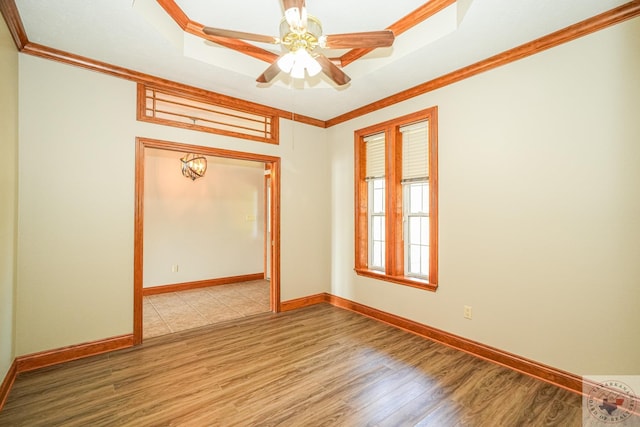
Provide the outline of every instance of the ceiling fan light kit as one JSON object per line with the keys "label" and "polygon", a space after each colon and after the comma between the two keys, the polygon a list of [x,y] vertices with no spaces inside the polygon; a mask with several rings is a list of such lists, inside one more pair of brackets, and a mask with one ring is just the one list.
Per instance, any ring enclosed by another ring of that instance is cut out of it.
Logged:
{"label": "ceiling fan light kit", "polygon": [[310,77],[317,75],[323,70],[320,64],[312,57],[311,52],[315,49],[318,44],[322,29],[320,23],[315,17],[307,15],[305,10],[303,9],[302,13],[295,7],[285,11],[285,16],[281,22],[280,27],[280,44],[290,51],[279,58],[277,63],[280,70],[291,75],[295,79],[305,79],[305,70]]}
{"label": "ceiling fan light kit", "polygon": [[292,78],[301,79],[305,78],[305,69],[310,77],[312,77],[318,74],[322,71],[322,67],[309,53],[306,49],[299,49],[294,52],[289,52],[278,59],[277,63],[280,70],[291,75]]}
{"label": "ceiling fan light kit", "polygon": [[202,28],[204,33],[212,36],[275,44],[279,44],[289,50],[269,66],[262,75],[256,79],[261,83],[267,83],[273,80],[281,71],[287,73],[294,79],[304,79],[306,75],[312,77],[322,72],[338,86],[346,85],[351,79],[341,69],[322,53],[313,51],[318,47],[325,49],[343,49],[389,47],[394,43],[394,35],[392,31],[388,30],[330,35],[323,35],[320,20],[306,13],[305,0],[283,0],[284,10],[284,16],[280,24],[280,38],[236,31],[207,27]]}

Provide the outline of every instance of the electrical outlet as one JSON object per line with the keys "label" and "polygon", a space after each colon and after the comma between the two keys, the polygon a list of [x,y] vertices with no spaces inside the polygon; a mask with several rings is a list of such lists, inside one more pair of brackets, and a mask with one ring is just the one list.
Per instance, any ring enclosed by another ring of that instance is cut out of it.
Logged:
{"label": "electrical outlet", "polygon": [[470,306],[465,305],[464,308],[464,318],[471,320],[472,318],[472,307]]}
{"label": "electrical outlet", "polygon": [[179,268],[177,264],[173,264],[175,265],[172,265],[172,267],[171,271],[175,273],[178,272]]}

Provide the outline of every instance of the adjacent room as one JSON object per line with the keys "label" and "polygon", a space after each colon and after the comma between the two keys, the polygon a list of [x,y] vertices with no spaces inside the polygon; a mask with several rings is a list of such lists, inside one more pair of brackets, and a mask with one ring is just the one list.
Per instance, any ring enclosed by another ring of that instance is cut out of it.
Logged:
{"label": "adjacent room", "polygon": [[[147,338],[270,311],[270,283],[265,273],[268,269],[267,232],[265,210],[269,208],[265,200],[268,175],[265,175],[265,164],[261,163],[149,148],[144,153],[143,240],[143,337]],[[198,174],[189,173],[189,166],[196,162]]]}
{"label": "adjacent room", "polygon": [[410,0],[399,2],[289,0],[225,2],[182,0],[64,1],[0,0],[0,359],[0,425],[157,425],[526,426],[638,425],[640,421],[640,167],[640,0],[616,0]]}

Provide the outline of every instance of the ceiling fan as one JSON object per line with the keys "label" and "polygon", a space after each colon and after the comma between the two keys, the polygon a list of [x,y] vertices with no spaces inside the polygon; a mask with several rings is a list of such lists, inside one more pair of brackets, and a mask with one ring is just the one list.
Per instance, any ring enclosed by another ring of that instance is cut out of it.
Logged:
{"label": "ceiling fan", "polygon": [[285,13],[280,25],[280,37],[275,37],[238,31],[207,27],[202,28],[204,33],[213,36],[272,44],[279,44],[288,50],[269,66],[256,80],[261,83],[267,83],[274,79],[281,71],[288,73],[294,78],[300,79],[305,77],[305,71],[310,76],[315,76],[321,71],[339,86],[347,84],[351,79],[330,59],[323,54],[314,50],[318,47],[325,49],[367,48],[390,47],[394,41],[394,35],[392,31],[388,30],[327,35],[323,35],[320,21],[306,12],[305,0],[283,0]]}

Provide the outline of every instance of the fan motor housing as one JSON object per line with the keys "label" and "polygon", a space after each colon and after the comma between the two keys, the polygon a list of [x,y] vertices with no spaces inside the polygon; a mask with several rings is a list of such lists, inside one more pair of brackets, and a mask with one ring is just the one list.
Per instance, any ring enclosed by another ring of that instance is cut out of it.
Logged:
{"label": "fan motor housing", "polygon": [[311,51],[318,45],[322,32],[322,27],[320,21],[316,18],[308,14],[307,19],[307,25],[305,31],[296,31],[291,28],[285,18],[283,18],[280,24],[280,34],[281,44],[287,47],[291,52],[301,48]]}

